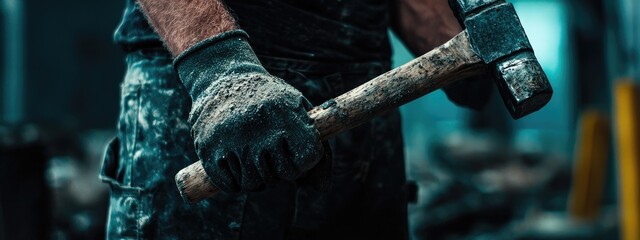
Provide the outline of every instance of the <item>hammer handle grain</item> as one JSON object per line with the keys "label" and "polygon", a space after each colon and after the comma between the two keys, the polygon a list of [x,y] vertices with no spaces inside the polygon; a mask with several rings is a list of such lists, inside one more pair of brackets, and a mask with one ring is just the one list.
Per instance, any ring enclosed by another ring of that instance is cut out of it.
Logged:
{"label": "hammer handle grain", "polygon": [[[375,116],[386,112],[447,85],[457,80],[486,71],[481,59],[471,48],[467,32],[463,31],[445,44],[401,66],[381,75],[350,91],[326,102],[312,109],[308,112],[321,136],[325,140],[359,125],[369,120]],[[213,185],[206,174],[200,161],[181,170],[176,176],[176,182],[181,195],[186,201],[193,203],[214,195],[218,190]]]}

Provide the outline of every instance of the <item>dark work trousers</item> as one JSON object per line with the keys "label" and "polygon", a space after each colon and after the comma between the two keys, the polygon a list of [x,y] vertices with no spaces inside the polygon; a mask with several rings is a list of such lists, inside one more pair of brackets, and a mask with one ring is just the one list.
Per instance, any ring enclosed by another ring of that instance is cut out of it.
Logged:
{"label": "dark work trousers", "polygon": [[[127,56],[127,71],[122,87],[121,107],[117,137],[108,147],[100,178],[111,186],[111,192],[107,235],[108,239],[406,239],[408,234],[405,193],[404,194],[405,175],[399,111],[395,110],[375,118],[371,121],[330,140],[333,153],[332,186],[328,192],[319,192],[307,187],[285,182],[260,192],[232,194],[222,193],[193,205],[183,202],[175,186],[174,177],[179,170],[197,160],[190,134],[190,127],[187,121],[191,100],[174,71],[170,55],[163,49],[148,49],[131,52]],[[326,64],[286,59],[260,57],[263,64],[271,74],[284,79],[299,90],[315,105],[345,92],[386,71],[390,64],[378,62],[339,64]]]}

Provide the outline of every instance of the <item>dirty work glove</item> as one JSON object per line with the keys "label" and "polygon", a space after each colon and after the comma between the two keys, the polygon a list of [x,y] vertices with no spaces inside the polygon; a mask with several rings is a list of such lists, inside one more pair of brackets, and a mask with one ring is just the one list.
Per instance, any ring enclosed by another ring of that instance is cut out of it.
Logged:
{"label": "dirty work glove", "polygon": [[292,181],[301,177],[314,176],[306,181],[321,189],[326,188],[329,182],[330,164],[329,154],[325,151],[319,135],[307,113],[312,106],[308,100],[297,90],[282,80],[269,74],[261,65],[247,41],[248,35],[243,30],[233,30],[205,40],[193,46],[176,58],[174,65],[184,85],[189,92],[193,101],[189,119],[196,152],[213,184],[224,192],[255,191],[280,180]]}

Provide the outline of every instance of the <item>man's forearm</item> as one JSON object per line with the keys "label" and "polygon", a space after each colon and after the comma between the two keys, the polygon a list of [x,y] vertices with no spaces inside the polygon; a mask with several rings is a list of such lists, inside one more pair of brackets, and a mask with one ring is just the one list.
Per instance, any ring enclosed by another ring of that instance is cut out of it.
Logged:
{"label": "man's forearm", "polygon": [[165,44],[174,56],[178,55],[194,44],[212,36],[237,28],[235,20],[220,0],[137,0],[148,20],[163,40]]}
{"label": "man's forearm", "polygon": [[427,52],[451,39],[462,30],[452,12],[448,4],[447,0],[396,0],[392,12],[392,25],[393,29],[405,43],[410,50],[416,55],[420,55]]}

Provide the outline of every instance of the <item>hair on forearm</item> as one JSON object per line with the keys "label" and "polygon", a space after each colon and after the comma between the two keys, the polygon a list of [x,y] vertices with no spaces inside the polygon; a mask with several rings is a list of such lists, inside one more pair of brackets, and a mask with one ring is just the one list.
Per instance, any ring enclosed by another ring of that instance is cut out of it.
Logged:
{"label": "hair on forearm", "polygon": [[176,56],[198,42],[226,31],[232,30],[237,28],[236,22],[221,0],[137,0],[138,3],[152,26],[160,36],[171,53]]}

